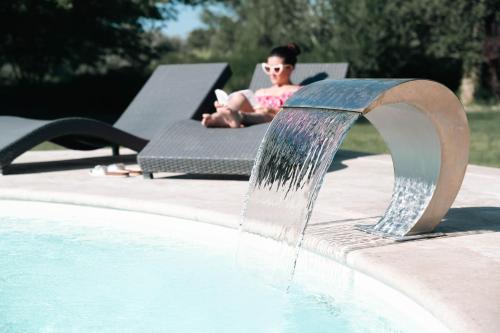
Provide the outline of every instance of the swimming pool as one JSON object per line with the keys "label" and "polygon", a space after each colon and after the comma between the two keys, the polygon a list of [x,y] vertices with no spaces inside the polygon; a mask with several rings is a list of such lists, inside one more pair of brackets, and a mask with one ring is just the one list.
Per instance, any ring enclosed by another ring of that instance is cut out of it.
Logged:
{"label": "swimming pool", "polygon": [[235,230],[197,222],[150,214],[108,209],[47,203],[0,200],[0,332],[7,332],[321,332],[408,332],[443,331],[444,327],[421,307],[385,285],[335,262],[306,251],[301,252],[293,282],[288,291],[270,282],[265,273],[268,262],[265,258],[255,264],[260,270],[245,269],[234,263],[239,233]]}

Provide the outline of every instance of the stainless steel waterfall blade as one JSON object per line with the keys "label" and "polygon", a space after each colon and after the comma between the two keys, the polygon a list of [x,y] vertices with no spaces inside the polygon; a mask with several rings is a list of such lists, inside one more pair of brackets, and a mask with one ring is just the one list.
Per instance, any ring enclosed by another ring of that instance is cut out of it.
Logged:
{"label": "stainless steel waterfall blade", "polygon": [[439,83],[427,80],[397,79],[348,79],[346,80],[324,80],[302,88],[288,100],[284,108],[302,108],[310,110],[353,111],[362,113],[377,129],[385,141],[391,153],[395,174],[395,184],[391,202],[384,215],[377,224],[370,228],[372,232],[400,238],[407,236],[430,232],[438,225],[451,206],[461,186],[467,165],[469,154],[469,132],[467,119],[463,106],[455,95],[447,88]]}
{"label": "stainless steel waterfall blade", "polygon": [[[309,219],[325,174],[331,164],[333,157],[351,126],[361,114],[357,112],[325,112],[321,110],[297,109],[290,108],[280,112],[271,124],[263,139],[253,168],[243,214],[241,228],[242,233],[256,235],[279,242],[283,247],[265,255],[269,257],[278,258],[275,270],[285,272],[284,276],[290,276],[297,259],[297,249],[301,242],[305,227]],[[252,246],[242,244],[240,248],[242,254],[251,251],[248,256],[252,256]]]}

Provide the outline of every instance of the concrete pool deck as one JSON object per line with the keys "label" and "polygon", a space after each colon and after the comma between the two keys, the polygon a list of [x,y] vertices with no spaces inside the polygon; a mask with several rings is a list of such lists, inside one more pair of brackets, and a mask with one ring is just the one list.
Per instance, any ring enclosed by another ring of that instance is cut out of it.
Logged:
{"label": "concrete pool deck", "polygon": [[[455,332],[499,332],[500,325],[500,169],[469,165],[461,190],[451,210],[436,231],[445,234],[441,237],[402,242],[396,242],[363,233],[355,229],[355,225],[374,223],[383,213],[390,199],[393,181],[392,163],[389,155],[364,155],[341,151],[326,177],[307,230],[304,246],[313,251],[336,259],[383,282],[407,295],[425,308]],[[214,176],[189,176],[178,174],[161,174],[151,181],[139,177],[91,177],[88,171],[93,165],[111,163],[116,160],[109,158],[110,150],[83,152],[62,150],[58,151],[31,151],[20,157],[5,176],[0,176],[0,199],[32,200],[108,207],[174,216],[233,227],[238,225],[242,202],[248,186],[248,179],[244,177]],[[134,155],[121,157],[125,162],[134,163]]]}

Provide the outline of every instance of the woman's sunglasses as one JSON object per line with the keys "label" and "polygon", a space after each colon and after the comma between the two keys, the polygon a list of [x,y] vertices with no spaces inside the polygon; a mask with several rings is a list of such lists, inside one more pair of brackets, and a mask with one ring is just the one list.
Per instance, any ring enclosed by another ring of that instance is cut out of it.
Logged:
{"label": "woman's sunglasses", "polygon": [[288,67],[292,67],[292,65],[286,64],[270,65],[266,63],[262,63],[262,68],[265,73],[269,75],[271,74],[275,74],[277,75],[281,74],[284,68]]}

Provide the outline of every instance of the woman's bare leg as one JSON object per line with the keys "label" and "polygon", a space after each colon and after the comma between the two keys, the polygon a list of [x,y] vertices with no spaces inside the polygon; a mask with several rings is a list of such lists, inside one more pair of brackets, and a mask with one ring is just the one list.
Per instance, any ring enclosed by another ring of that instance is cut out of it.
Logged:
{"label": "woman's bare leg", "polygon": [[220,107],[216,113],[212,114],[203,114],[202,124],[208,127],[227,127],[236,128],[258,124],[270,122],[274,118],[274,114],[269,113],[253,112],[243,112],[232,110],[227,107]]}
{"label": "woman's bare leg", "polygon": [[231,110],[235,110],[245,112],[254,112],[254,110],[252,106],[247,99],[244,94],[240,93],[236,93],[232,95],[231,96],[227,104],[227,105]]}
{"label": "woman's bare leg", "polygon": [[206,127],[230,127],[227,123],[226,119],[223,114],[219,112],[214,112],[216,113],[210,114],[206,113],[202,114],[202,118],[201,123]]}
{"label": "woman's bare leg", "polygon": [[227,125],[232,128],[237,128],[242,127],[264,123],[270,122],[274,118],[274,114],[270,113],[254,112],[246,112],[236,111],[232,110],[227,107],[222,107],[224,108],[219,108],[217,113],[221,113],[225,118]]}
{"label": "woman's bare leg", "polygon": [[219,109],[218,108],[218,112],[221,112],[226,119],[227,124],[232,128],[237,128],[242,127],[242,114],[249,113],[254,113],[254,109],[247,99],[243,93],[237,93],[232,95],[228,103],[227,107]]}
{"label": "woman's bare leg", "polygon": [[217,112],[210,114],[203,114],[202,124],[207,127],[226,127],[237,128],[241,127],[241,117],[240,112],[243,113],[254,112],[254,110],[249,102],[243,94],[239,93],[234,93],[231,97],[226,106],[217,102],[213,103],[217,110]]}

